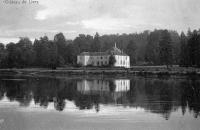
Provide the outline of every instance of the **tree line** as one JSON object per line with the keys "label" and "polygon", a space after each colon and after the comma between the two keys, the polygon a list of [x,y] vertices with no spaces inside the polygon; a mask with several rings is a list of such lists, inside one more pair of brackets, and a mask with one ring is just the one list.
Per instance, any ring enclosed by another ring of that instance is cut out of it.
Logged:
{"label": "tree line", "polygon": [[76,65],[77,55],[85,51],[94,52],[105,51],[111,48],[116,43],[118,48],[119,48],[130,56],[131,65],[165,65],[169,66],[173,64],[184,66],[191,66],[200,67],[200,59],[199,61],[200,53],[200,30],[193,30],[195,31],[188,30],[187,35],[182,32],[179,36],[178,32],[169,30],[156,30],[152,31],[145,31],[140,33],[107,35],[100,36],[97,32],[94,37],[90,35],[80,34],[73,40],[67,40],[62,32],[55,35],[53,40],[51,40],[46,36],[36,39],[32,42],[28,37],[21,37],[17,43],[12,42],[7,44],[0,43],[0,68],[14,68],[37,67],[45,67],[54,69],[59,66],[68,65]]}

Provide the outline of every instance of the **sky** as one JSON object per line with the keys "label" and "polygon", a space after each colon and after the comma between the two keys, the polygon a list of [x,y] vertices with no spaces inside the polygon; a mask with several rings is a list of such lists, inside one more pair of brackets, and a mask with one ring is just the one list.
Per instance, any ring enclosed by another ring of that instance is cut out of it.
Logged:
{"label": "sky", "polygon": [[[116,34],[141,32],[145,30],[164,29],[176,30],[180,33],[182,31],[187,31],[189,27],[191,30],[200,28],[200,0],[38,0],[38,4],[34,3],[30,4],[27,0],[0,0],[0,42],[6,43],[11,42],[16,42],[19,37],[28,37],[32,40],[40,37],[46,35],[51,39],[53,39],[53,36],[62,31],[67,39],[73,39],[80,34],[87,34],[94,35],[97,31],[100,35],[109,34]],[[22,4],[22,1],[27,1],[27,4]],[[13,4],[12,1],[19,3],[17,4]]]}

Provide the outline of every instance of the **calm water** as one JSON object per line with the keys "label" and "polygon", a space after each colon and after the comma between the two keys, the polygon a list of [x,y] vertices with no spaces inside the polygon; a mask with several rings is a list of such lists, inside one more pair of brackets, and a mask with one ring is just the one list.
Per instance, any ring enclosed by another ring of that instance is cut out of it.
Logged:
{"label": "calm water", "polygon": [[104,77],[76,77],[72,78],[68,77],[41,77],[19,76],[0,76],[0,130],[69,130],[73,129],[88,130],[98,130],[103,129],[107,130],[114,129],[112,130],[146,129],[153,130],[157,129],[170,130],[172,129],[199,130],[200,126],[200,79],[196,78],[182,78],[178,77],[172,78],[146,78],[142,77],[122,78],[118,78],[114,79],[110,77],[102,78]]}

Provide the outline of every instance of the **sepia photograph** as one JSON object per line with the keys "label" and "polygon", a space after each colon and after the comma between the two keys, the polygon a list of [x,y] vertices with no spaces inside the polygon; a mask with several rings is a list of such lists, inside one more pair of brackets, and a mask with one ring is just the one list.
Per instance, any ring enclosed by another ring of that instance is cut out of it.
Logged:
{"label": "sepia photograph", "polygon": [[200,0],[0,0],[0,130],[200,130],[200,14]]}

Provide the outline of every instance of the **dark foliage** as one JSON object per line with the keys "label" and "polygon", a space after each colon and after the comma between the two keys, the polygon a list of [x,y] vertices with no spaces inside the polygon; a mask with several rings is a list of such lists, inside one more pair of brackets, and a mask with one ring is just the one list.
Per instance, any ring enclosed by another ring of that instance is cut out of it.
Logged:
{"label": "dark foliage", "polygon": [[168,68],[168,65],[171,65],[173,61],[172,52],[172,47],[171,43],[172,43],[171,37],[168,31],[167,30],[163,30],[165,31],[162,31],[161,36],[161,40],[159,42],[159,55],[161,64],[167,65]]}
{"label": "dark foliage", "polygon": [[109,66],[113,67],[116,62],[116,60],[114,56],[112,54],[109,58]]}
{"label": "dark foliage", "polygon": [[127,49],[126,50],[127,54],[131,57],[131,64],[136,64],[137,59],[135,58],[137,58],[136,51],[137,48],[135,42],[132,40],[130,40],[128,46],[127,44]]}
{"label": "dark foliage", "polygon": [[36,39],[33,43],[26,37],[20,38],[19,42],[15,43],[10,43],[5,46],[0,42],[0,68],[13,68],[36,67],[48,67],[54,69],[59,66],[66,65],[76,65],[76,58],[78,54],[84,51],[90,52],[88,51],[94,52],[105,51],[111,48],[116,42],[118,49],[119,47],[122,51],[130,56],[131,65],[159,65],[163,64],[167,65],[174,64],[178,64],[182,66],[195,66],[200,67],[200,38],[199,31],[188,31],[188,35],[186,37],[183,32],[180,36],[176,31],[162,30],[154,30],[153,32],[145,31],[141,33],[108,35],[104,35],[100,36],[97,32],[93,38],[93,36],[81,34],[73,40],[66,40],[66,39],[63,33],[59,33],[54,36],[54,40],[49,40],[47,36],[41,37],[40,39]]}
{"label": "dark foliage", "polygon": [[200,67],[200,32],[195,30],[192,33],[189,29],[188,31],[188,33],[187,38],[182,32],[181,37],[181,56],[180,54],[181,58],[180,65],[183,66],[187,66]]}

